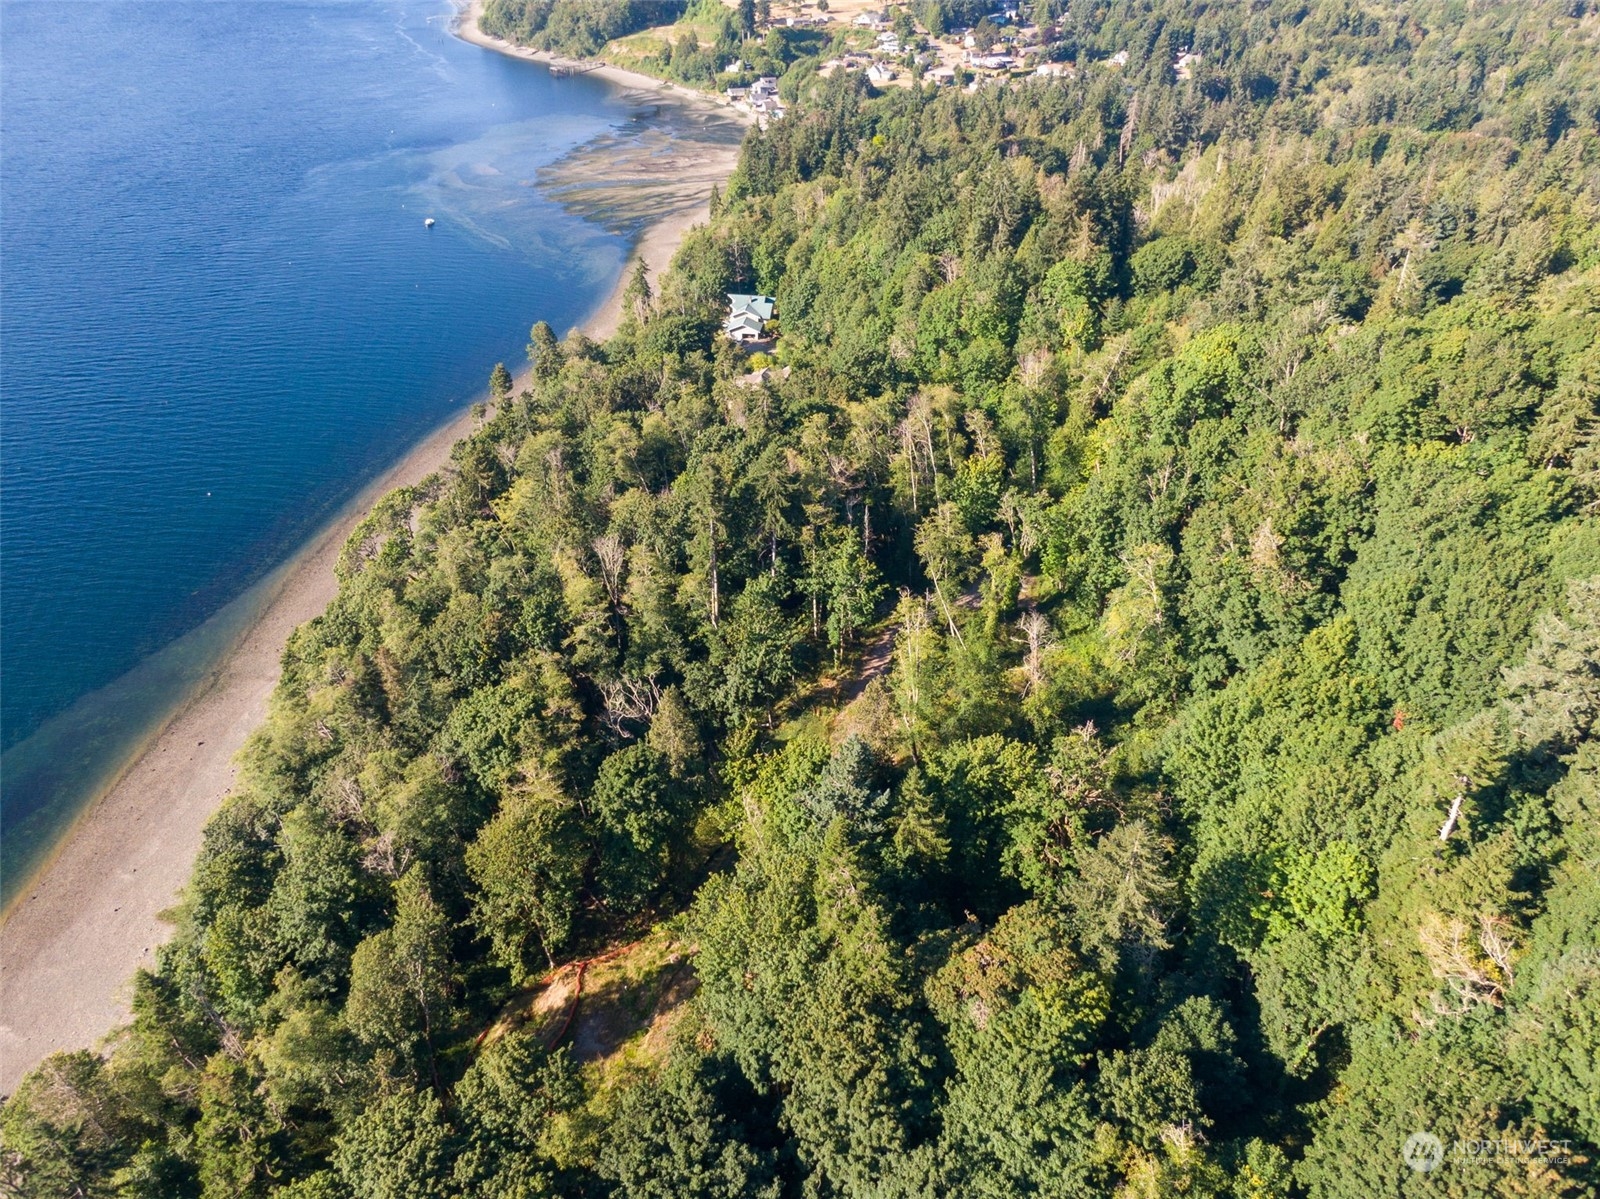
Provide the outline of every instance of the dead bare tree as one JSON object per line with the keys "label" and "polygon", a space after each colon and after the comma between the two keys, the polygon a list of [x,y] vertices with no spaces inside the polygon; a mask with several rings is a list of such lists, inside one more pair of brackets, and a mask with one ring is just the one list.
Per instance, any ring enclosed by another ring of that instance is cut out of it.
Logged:
{"label": "dead bare tree", "polygon": [[633,736],[629,723],[648,723],[653,717],[661,699],[661,688],[654,678],[638,679],[623,677],[611,682],[601,683],[600,688],[605,708],[605,724],[623,739]]}
{"label": "dead bare tree", "polygon": [[1025,683],[1024,694],[1032,694],[1043,682],[1043,656],[1056,644],[1048,618],[1034,608],[1024,613],[1017,623],[1027,647],[1023,665]]}
{"label": "dead bare tree", "polygon": [[622,585],[622,575],[626,552],[620,537],[615,532],[609,532],[593,540],[592,546],[610,602],[614,609],[620,605]]}
{"label": "dead bare tree", "polygon": [[1418,929],[1418,941],[1434,977],[1444,984],[1431,1003],[1439,1015],[1460,1016],[1481,1003],[1498,1009],[1513,983],[1514,930],[1509,920],[1499,915],[1478,912],[1476,936],[1466,920],[1428,912]]}
{"label": "dead bare tree", "polygon": [[1439,834],[1439,839],[1442,843],[1447,840],[1456,827],[1464,800],[1466,789],[1470,784],[1470,780],[1467,776],[1459,775],[1455,777],[1459,787]]}

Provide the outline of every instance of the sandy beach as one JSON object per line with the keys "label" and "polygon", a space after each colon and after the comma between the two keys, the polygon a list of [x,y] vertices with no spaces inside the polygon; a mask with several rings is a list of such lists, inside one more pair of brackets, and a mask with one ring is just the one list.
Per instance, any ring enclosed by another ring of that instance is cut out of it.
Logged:
{"label": "sandy beach", "polygon": [[[233,756],[265,717],[268,698],[278,679],[283,648],[292,629],[321,613],[337,591],[333,565],[353,529],[383,493],[414,484],[447,465],[451,448],[472,426],[466,410],[426,438],[378,479],[276,576],[262,615],[226,655],[206,686],[191,698],[129,763],[17,900],[0,929],[0,1094],[9,1094],[24,1074],[52,1051],[93,1047],[128,1017],[130,982],[137,968],[154,964],[155,950],[171,933],[159,915],[175,903],[199,848],[204,824],[233,783]],[[710,183],[731,173],[737,147],[697,148],[693,169],[674,179],[655,220],[639,235],[635,248],[655,279],[664,271],[689,228],[705,220]],[[702,96],[631,72],[601,67],[590,72],[618,85],[666,92],[687,103],[715,104]],[[476,26],[477,5],[464,11],[458,32],[463,39],[496,51],[549,64],[556,60],[485,37]],[[582,328],[593,339],[608,337],[619,321],[626,270],[608,298]]]}

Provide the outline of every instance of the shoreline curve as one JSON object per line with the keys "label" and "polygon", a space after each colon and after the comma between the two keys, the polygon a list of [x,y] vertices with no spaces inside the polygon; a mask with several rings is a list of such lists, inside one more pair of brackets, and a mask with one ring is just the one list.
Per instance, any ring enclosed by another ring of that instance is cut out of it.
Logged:
{"label": "shoreline curve", "polygon": [[462,40],[507,56],[541,64],[549,68],[574,72],[601,79],[623,88],[658,92],[679,102],[713,109],[725,115],[736,115],[748,125],[754,119],[714,95],[594,59],[577,59],[551,52],[518,45],[485,33],[480,24],[484,0],[456,0],[459,6],[451,32]]}
{"label": "shoreline curve", "polygon": [[[291,631],[322,613],[338,589],[332,568],[351,533],[383,494],[413,484],[447,466],[451,449],[474,424],[470,407],[435,429],[383,472],[273,575],[262,609],[219,659],[207,680],[178,706],[92,800],[10,903],[0,924],[0,1096],[9,1095],[27,1072],[55,1051],[95,1048],[130,1016],[131,982],[137,969],[154,965],[155,951],[172,933],[162,918],[190,876],[205,824],[232,786],[235,754],[266,717],[268,699],[280,676],[282,653]],[[642,258],[653,277],[661,277],[690,227],[707,219],[707,197],[696,206],[672,211],[640,233],[627,261]],[[453,31],[471,44],[549,66],[561,60],[490,39],[477,28],[475,3],[462,10]],[[600,66],[589,72],[621,87],[659,89],[676,99],[728,111],[711,99],[635,73]],[[596,341],[610,336],[620,322],[627,264],[607,297],[580,329]],[[729,146],[723,176],[731,172],[739,148]],[[526,385],[526,370],[515,379],[514,392]]]}

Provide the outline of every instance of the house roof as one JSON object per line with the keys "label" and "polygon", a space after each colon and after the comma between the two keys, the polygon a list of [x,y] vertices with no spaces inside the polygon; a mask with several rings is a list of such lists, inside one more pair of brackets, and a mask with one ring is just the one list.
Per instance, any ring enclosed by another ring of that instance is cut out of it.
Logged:
{"label": "house roof", "polygon": [[737,377],[734,381],[737,386],[748,388],[758,387],[770,382],[789,378],[791,373],[791,367],[785,365],[781,370],[768,367],[764,367],[742,376]]}
{"label": "house roof", "polygon": [[724,323],[724,330],[730,334],[746,333],[759,338],[763,330],[763,320],[752,313],[746,312],[739,312],[730,316]]}
{"label": "house roof", "polygon": [[748,313],[763,321],[771,319],[776,305],[775,297],[729,293],[730,315]]}

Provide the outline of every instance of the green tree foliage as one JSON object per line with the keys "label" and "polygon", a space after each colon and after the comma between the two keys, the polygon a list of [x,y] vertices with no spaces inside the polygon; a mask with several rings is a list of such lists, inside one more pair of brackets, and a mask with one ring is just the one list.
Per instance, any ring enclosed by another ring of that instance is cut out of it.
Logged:
{"label": "green tree foliage", "polygon": [[513,381],[511,375],[503,363],[497,363],[491,374],[489,387],[491,395],[496,402],[503,403],[510,397]]}
{"label": "green tree foliage", "polygon": [[396,884],[394,924],[365,939],[353,953],[345,1019],[352,1032],[364,1043],[375,1046],[393,1046],[423,1057],[431,1069],[439,1041],[449,1032],[454,983],[446,917],[432,897],[420,867],[413,867]]}
{"label": "green tree foliage", "polygon": [[540,378],[550,378],[559,372],[562,360],[562,351],[553,331],[546,321],[538,321],[531,329],[527,352],[528,357],[536,376]]}
{"label": "green tree foliage", "polygon": [[827,614],[826,625],[829,644],[838,652],[849,647],[862,627],[870,623],[885,589],[878,568],[863,552],[853,530],[848,529],[831,539],[823,557],[823,584]]}
{"label": "green tree foliage", "polygon": [[954,956],[929,980],[928,993],[936,1013],[947,1026],[954,1067],[943,1112],[942,1167],[949,1182],[973,1194],[1091,1194],[1106,1180],[1093,1158],[1094,1118],[1083,1071],[1109,1010],[1109,994],[1102,978],[1081,964],[1059,919],[1044,905],[1025,903],[1008,910],[989,933]]}
{"label": "green tree foliage", "polygon": [[531,1030],[518,1030],[498,1039],[467,1071],[454,1091],[463,1143],[453,1166],[452,1179],[459,1192],[499,1199],[514,1199],[559,1193],[551,1164],[541,1151],[541,1140],[555,1114],[573,1106],[579,1097],[579,1084],[574,1064],[564,1049],[551,1054]]}
{"label": "green tree foliage", "polygon": [[775,1199],[780,1193],[773,1150],[750,1143],[745,1125],[751,1097],[730,1066],[688,1051],[674,1056],[662,1078],[631,1087],[623,1098],[598,1162],[597,1170],[625,1199],[659,1199],[692,1194],[714,1199]]}
{"label": "green tree foliage", "polygon": [[399,1199],[403,1196],[422,1196],[433,1199],[450,1195],[448,1164],[451,1135],[438,1100],[430,1093],[401,1088],[381,1098],[350,1123],[338,1140],[332,1158],[339,1180],[355,1199]]}
{"label": "green tree foliage", "polygon": [[[1070,78],[873,94],[857,72],[815,73],[813,30],[742,41],[734,9],[700,4],[672,31],[663,71],[702,82],[734,56],[783,76],[788,115],[748,134],[737,169],[668,272],[633,284],[627,320],[604,346],[534,325],[528,390],[505,394],[437,476],[381,502],[340,556],[338,597],[291,640],[269,719],[242,756],[239,785],[210,823],[170,941],[134,986],[133,1023],[99,1055],[52,1057],[0,1114],[0,1188],[16,1194],[153,1195],[818,1196],[1574,1196],[1594,1193],[1599,1155],[1600,547],[1599,80],[1590,4],[1289,4],[1108,3],[1027,11]],[[682,948],[667,985],[583,996],[612,1023],[561,1048],[517,1022],[544,967],[613,961],[658,918]],[[588,53],[683,6],[490,0],[485,27],[529,43]],[[729,290],[777,296],[782,366],[759,379],[717,330]],[[978,24],[988,6],[929,0],[911,14],[928,30]],[[1447,1148],[1435,1171],[1414,1171],[1401,1150],[1420,1131]]]}
{"label": "green tree foliage", "polygon": [[1072,916],[1083,950],[1110,964],[1123,951],[1144,954],[1171,947],[1165,933],[1176,888],[1165,870],[1171,844],[1144,821],[1135,820],[1118,825],[1078,857],[1075,875],[1066,885],[1061,898]]}
{"label": "green tree foliage", "polygon": [[638,906],[666,877],[675,852],[683,853],[688,806],[683,800],[681,788],[671,778],[671,762],[647,744],[633,744],[611,755],[601,764],[588,804],[603,830],[602,856],[607,864],[607,886],[611,896],[627,906]]}
{"label": "green tree foliage", "polygon": [[477,922],[491,943],[495,957],[516,974],[529,968],[529,951],[536,948],[545,962],[553,962],[553,953],[569,935],[584,858],[572,821],[571,804],[552,787],[545,784],[513,797],[481,831],[466,853],[466,869],[474,885],[473,906]]}
{"label": "green tree foliage", "polygon": [[781,606],[786,588],[781,579],[765,574],[753,576],[736,598],[728,618],[720,623],[710,638],[710,651],[702,667],[688,676],[696,696],[735,727],[769,711],[772,704],[796,676],[795,652],[801,636],[799,624]]}
{"label": "green tree foliage", "polygon": [[495,37],[565,54],[593,55],[608,42],[653,25],[672,22],[685,10],[684,0],[486,0],[479,20],[481,29]]}

